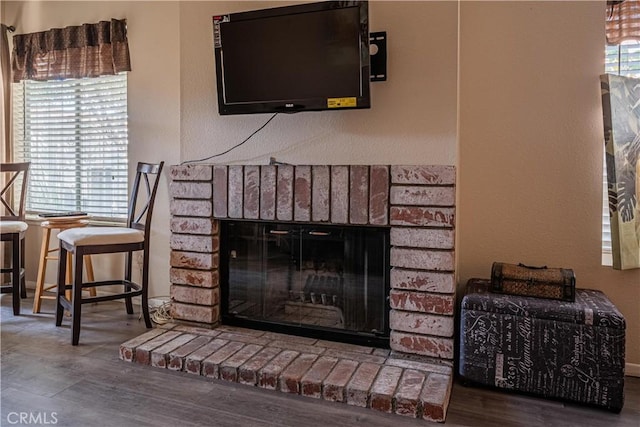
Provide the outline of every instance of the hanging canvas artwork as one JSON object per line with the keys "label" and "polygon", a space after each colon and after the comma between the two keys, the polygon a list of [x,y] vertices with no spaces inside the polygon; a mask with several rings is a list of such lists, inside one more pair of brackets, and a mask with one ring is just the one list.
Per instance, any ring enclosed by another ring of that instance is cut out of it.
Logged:
{"label": "hanging canvas artwork", "polygon": [[640,79],[607,74],[601,76],[601,82],[607,173],[609,210],[610,214],[613,268],[620,269],[640,268],[640,103]]}

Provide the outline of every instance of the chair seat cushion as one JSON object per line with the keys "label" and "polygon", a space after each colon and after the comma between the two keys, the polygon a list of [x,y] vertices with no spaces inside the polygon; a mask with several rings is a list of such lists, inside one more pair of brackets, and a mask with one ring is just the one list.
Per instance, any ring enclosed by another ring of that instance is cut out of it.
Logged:
{"label": "chair seat cushion", "polygon": [[0,221],[0,233],[4,234],[7,233],[14,233],[23,232],[28,229],[28,223],[21,221]]}
{"label": "chair seat cushion", "polygon": [[144,231],[123,227],[84,227],[82,228],[74,228],[63,231],[58,234],[58,239],[74,246],[104,245],[117,244],[139,243],[144,241]]}

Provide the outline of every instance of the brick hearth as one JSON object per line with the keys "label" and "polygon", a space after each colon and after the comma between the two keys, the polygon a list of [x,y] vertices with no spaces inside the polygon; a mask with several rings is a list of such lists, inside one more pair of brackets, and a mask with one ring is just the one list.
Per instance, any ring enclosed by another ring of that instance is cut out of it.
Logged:
{"label": "brick hearth", "polygon": [[170,324],[150,331],[121,345],[120,358],[126,361],[223,380],[231,382],[357,406],[368,407],[384,412],[442,422],[445,418],[452,382],[452,367],[404,359],[387,350],[225,326],[213,330]]}
{"label": "brick hearth", "polygon": [[[162,367],[164,363],[171,369],[173,356],[180,370],[240,382],[248,375],[249,383],[310,396],[327,398],[336,389],[353,391],[352,403],[358,401],[362,406],[440,421],[444,421],[449,394],[454,353],[455,259],[455,166],[434,166],[218,165],[172,166],[170,173],[171,247],[170,272],[173,319],[181,324],[168,331],[155,331],[123,345],[122,358]],[[230,338],[228,326],[220,327],[219,222],[226,219],[390,227],[390,353],[385,355],[370,347],[357,357],[335,354],[337,343],[315,342],[300,350],[301,343],[290,337],[286,346],[279,346],[263,332],[251,331],[238,334],[243,339]],[[278,372],[266,386],[252,380],[271,371]]]}

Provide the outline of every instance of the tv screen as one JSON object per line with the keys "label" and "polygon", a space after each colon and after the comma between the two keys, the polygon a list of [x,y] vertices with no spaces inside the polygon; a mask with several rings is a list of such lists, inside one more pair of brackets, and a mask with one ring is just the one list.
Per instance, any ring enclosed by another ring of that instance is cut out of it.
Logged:
{"label": "tv screen", "polygon": [[219,111],[220,115],[258,113],[311,111],[370,107],[370,95],[368,5],[366,1],[322,2],[214,16],[214,41]]}

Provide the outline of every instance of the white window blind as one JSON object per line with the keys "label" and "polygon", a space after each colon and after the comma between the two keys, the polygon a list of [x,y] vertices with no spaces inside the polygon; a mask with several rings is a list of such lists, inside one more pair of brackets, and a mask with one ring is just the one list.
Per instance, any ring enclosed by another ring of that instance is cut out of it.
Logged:
{"label": "white window blind", "polygon": [[[605,59],[605,73],[633,77],[640,77],[640,42],[636,41],[628,41],[618,45],[610,46],[606,46]],[[611,256],[611,240],[610,223],[608,206],[607,187],[606,163],[603,163],[603,186],[602,235],[603,254]],[[611,260],[606,263],[611,265]]]}
{"label": "white window blind", "polygon": [[14,136],[16,161],[31,161],[27,211],[32,213],[78,211],[87,212],[97,219],[126,219],[128,200],[127,191],[128,162],[127,151],[128,142],[127,119],[127,75],[123,73],[115,76],[42,82],[23,81],[14,85]]}

